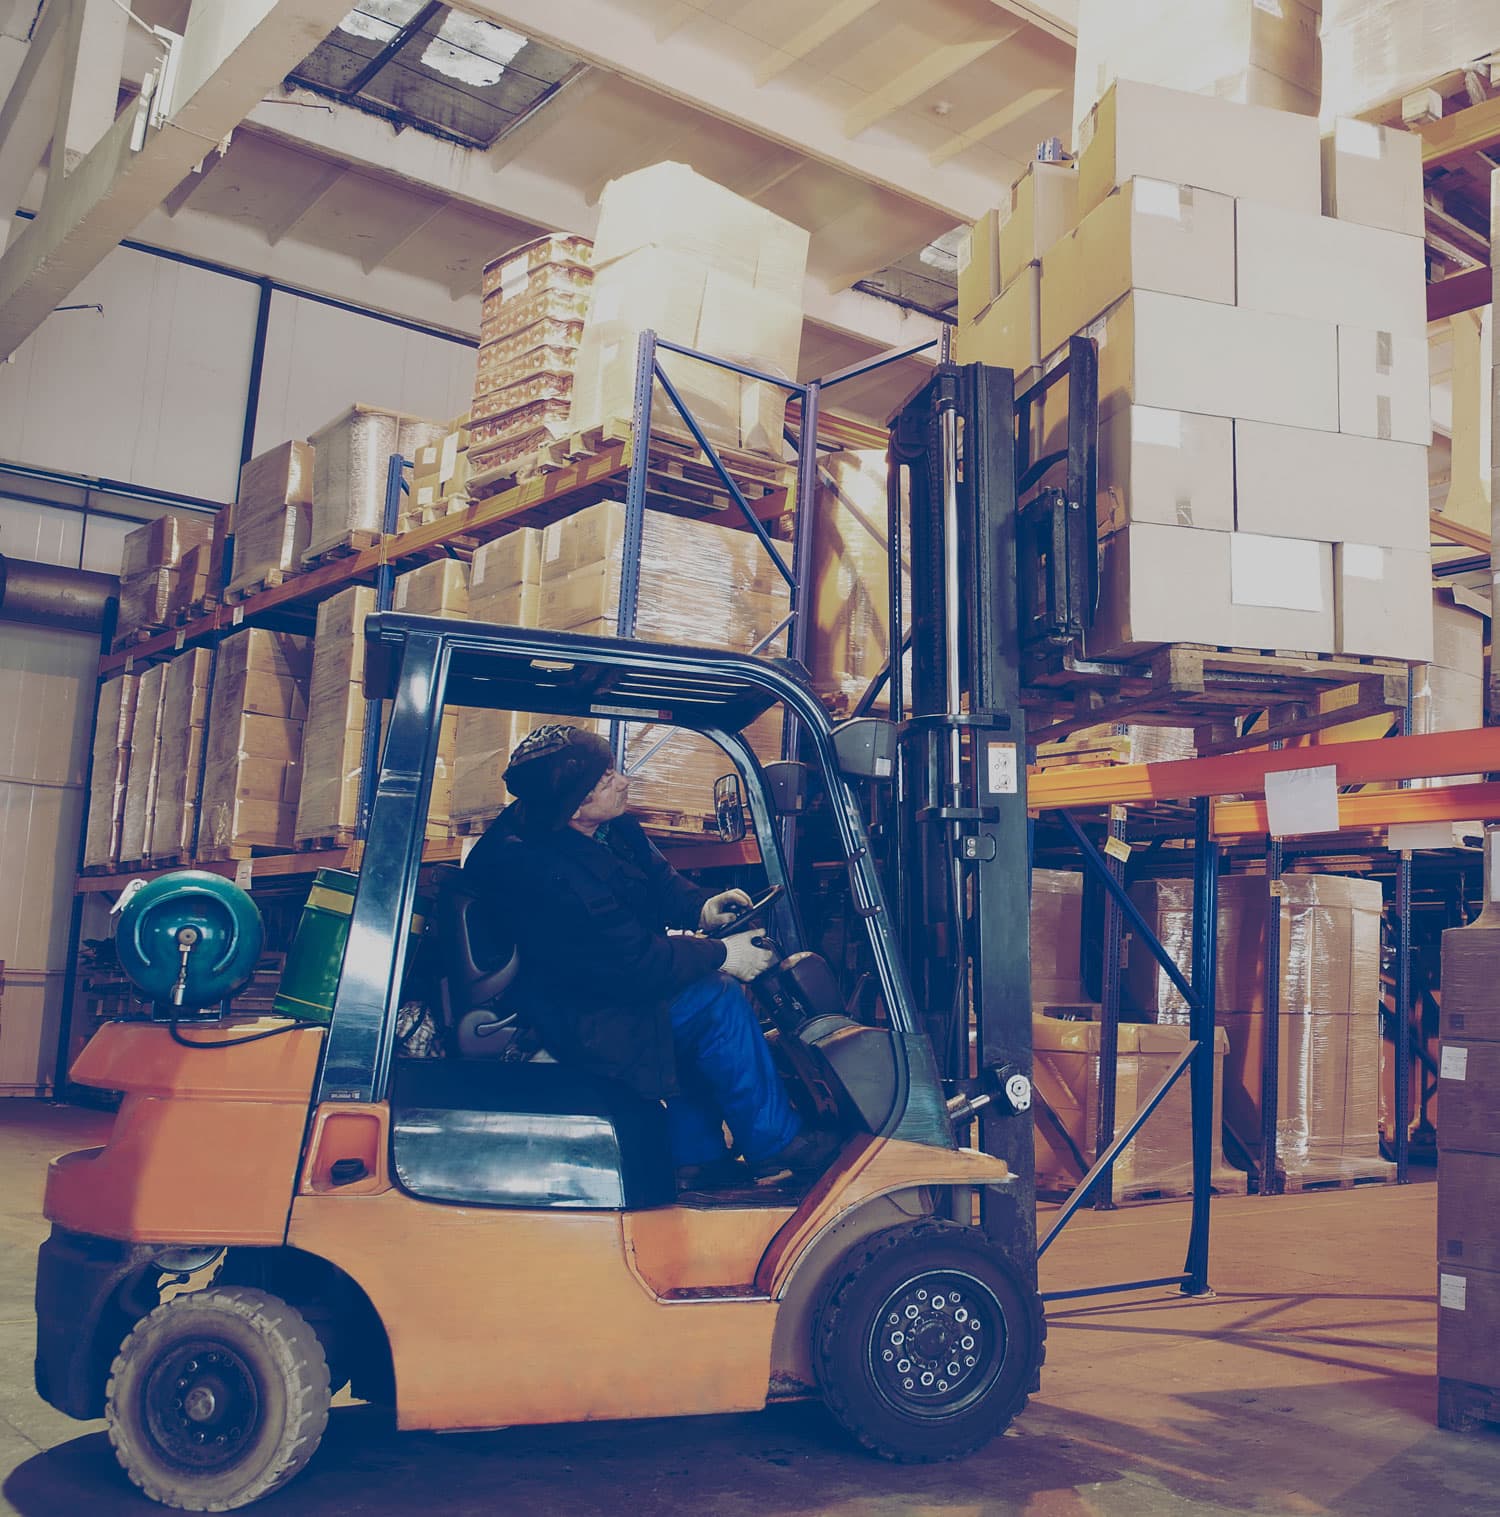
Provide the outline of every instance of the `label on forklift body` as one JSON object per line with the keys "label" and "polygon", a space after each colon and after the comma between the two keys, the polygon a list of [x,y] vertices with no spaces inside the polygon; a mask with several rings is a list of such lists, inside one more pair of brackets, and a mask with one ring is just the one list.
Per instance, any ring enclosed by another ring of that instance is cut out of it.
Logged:
{"label": "label on forklift body", "polygon": [[1467,1046],[1443,1046],[1441,1055],[1440,1078],[1466,1083],[1467,1073]]}
{"label": "label on forklift body", "polygon": [[991,742],[987,744],[987,788],[991,794],[1018,794],[1018,770],[1017,745],[1013,743]]}
{"label": "label on forklift body", "polygon": [[636,721],[672,721],[672,711],[666,710],[644,711],[638,708],[614,706],[599,704],[593,704],[588,708],[593,715],[627,718]]}
{"label": "label on forklift body", "polygon": [[1467,1279],[1463,1276],[1440,1273],[1439,1282],[1439,1303],[1442,1308],[1460,1311],[1466,1311],[1466,1297]]}

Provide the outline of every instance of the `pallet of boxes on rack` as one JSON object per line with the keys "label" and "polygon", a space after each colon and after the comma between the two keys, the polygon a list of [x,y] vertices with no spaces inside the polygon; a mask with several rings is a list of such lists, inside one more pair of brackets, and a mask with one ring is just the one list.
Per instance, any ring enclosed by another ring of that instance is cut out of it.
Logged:
{"label": "pallet of boxes on rack", "polygon": [[116,650],[125,648],[187,619],[194,607],[203,609],[210,592],[210,565],[215,518],[204,512],[168,512],[125,536],[122,553]]}
{"label": "pallet of boxes on rack", "polygon": [[195,843],[198,788],[202,779],[212,661],[211,650],[199,648],[185,652],[164,665],[157,749],[157,780],[147,845],[151,863],[157,867],[191,862]]}
{"label": "pallet of boxes on rack", "polygon": [[313,497],[314,449],[305,441],[289,441],[250,460],[241,468],[236,502],[221,515],[222,530],[215,535],[215,551],[222,583],[227,542],[233,536],[232,571],[225,591],[227,600],[238,601],[261,590],[280,586],[286,579],[298,573],[310,540]]}
{"label": "pallet of boxes on rack", "polygon": [[[1219,708],[1264,706],[1267,680],[1288,705],[1352,683],[1372,705],[1401,706],[1404,665],[1432,657],[1426,454],[1429,431],[1422,220],[1388,224],[1421,183],[1418,144],[1385,132],[1379,154],[1359,161],[1332,136],[1325,154],[1314,118],[1120,79],[1087,115],[1078,164],[1035,163],[1013,192],[1008,217],[990,216],[975,228],[961,297],[958,357],[1012,367],[1023,387],[1058,362],[1077,333],[1098,347],[1100,600],[1081,652],[1104,665],[1087,717],[1208,726]],[[1034,415],[1033,456],[1056,452],[1066,440],[1067,385],[1057,385]],[[1088,682],[1059,659],[1032,680],[1072,699]]]}
{"label": "pallet of boxes on rack", "polygon": [[107,678],[100,686],[94,729],[87,818],[82,859],[85,871],[107,872],[120,861],[135,714],[140,677],[132,672]]}

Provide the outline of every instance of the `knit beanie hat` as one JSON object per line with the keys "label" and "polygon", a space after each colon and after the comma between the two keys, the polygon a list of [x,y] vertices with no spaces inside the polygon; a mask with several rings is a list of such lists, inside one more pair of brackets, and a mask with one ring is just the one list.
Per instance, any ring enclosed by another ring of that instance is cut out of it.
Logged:
{"label": "knit beanie hat", "polygon": [[528,827],[545,833],[564,827],[614,761],[609,743],[597,735],[563,723],[549,723],[531,731],[513,751],[502,779],[511,792],[520,801]]}

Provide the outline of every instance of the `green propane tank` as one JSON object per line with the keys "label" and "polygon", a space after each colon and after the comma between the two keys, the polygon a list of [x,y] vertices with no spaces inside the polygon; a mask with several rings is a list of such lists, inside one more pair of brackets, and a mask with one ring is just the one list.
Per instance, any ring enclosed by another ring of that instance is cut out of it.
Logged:
{"label": "green propane tank", "polygon": [[[323,868],[317,872],[284,965],[281,981],[274,1003],[274,1013],[301,1021],[325,1024],[330,1023],[347,940],[358,876],[355,872]],[[411,932],[414,937],[422,934],[424,922],[419,910],[412,915]]]}
{"label": "green propane tank", "polygon": [[251,898],[231,882],[212,872],[190,870],[168,873],[148,882],[137,880],[127,886],[116,908],[115,948],[124,974],[154,1002],[162,1015],[174,1016],[214,1005],[234,996],[251,980],[262,947],[263,929],[260,913]]}

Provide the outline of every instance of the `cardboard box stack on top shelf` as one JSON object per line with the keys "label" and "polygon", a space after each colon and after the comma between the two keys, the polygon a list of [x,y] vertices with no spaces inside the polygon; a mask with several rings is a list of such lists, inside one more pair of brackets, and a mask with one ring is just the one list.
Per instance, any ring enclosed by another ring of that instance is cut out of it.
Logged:
{"label": "cardboard box stack on top shelf", "polygon": [[202,512],[168,512],[128,534],[124,540],[121,567],[118,626],[121,634],[170,626],[176,610],[184,604],[178,590],[184,558],[189,557],[189,579],[196,568],[206,578],[206,564],[192,551],[211,542],[215,518]]}
{"label": "cardboard box stack on top shelf", "polygon": [[[1075,332],[1093,337],[1099,348],[1101,575],[1100,607],[1086,646],[1090,656],[1117,656],[1172,642],[1430,660],[1431,632],[1425,445],[1430,438],[1419,142],[1364,123],[1340,123],[1324,162],[1316,122],[1307,117],[1119,80],[1092,111],[1077,172],[1078,225],[1041,253],[1038,299],[1020,302],[1023,319],[997,325],[993,312],[961,313],[960,356],[1033,372],[1056,361]],[[1049,451],[1066,437],[1066,385],[1049,395],[1042,431]],[[1014,277],[1037,283],[1035,265]]]}
{"label": "cardboard box stack on top shelf", "polygon": [[398,518],[398,531],[405,531],[468,505],[469,453],[471,434],[468,413],[450,422],[448,429],[439,441],[426,444],[416,450],[409,492],[404,501],[405,508]]}
{"label": "cardboard box stack on top shelf", "polygon": [[[662,339],[791,379],[797,374],[809,233],[678,163],[663,162],[612,181],[603,191],[593,254],[594,288],[574,380],[570,427],[576,432],[632,414],[639,334],[650,328]],[[665,351],[658,361],[712,443],[783,457],[784,390]],[[658,385],[652,421],[680,433],[685,429],[679,415]]]}
{"label": "cardboard box stack on top shelf", "polygon": [[102,868],[119,860],[134,718],[140,677],[132,673],[115,676],[104,681],[100,689],[93,736],[91,777],[82,864],[87,868]]}
{"label": "cardboard box stack on top shelf", "polygon": [[253,627],[233,634],[219,645],[210,708],[198,853],[203,859],[248,856],[256,849],[287,849],[292,846],[300,781],[300,762],[311,654],[310,638]]}
{"label": "cardboard box stack on top shelf", "polygon": [[187,651],[160,667],[164,669],[160,726],[158,782],[150,824],[148,851],[153,860],[190,859],[193,851],[198,787],[202,771],[212,657],[208,648]]}
{"label": "cardboard box stack on top shelf", "polygon": [[1442,997],[1438,1095],[1438,1223],[1437,1227],[1439,1424],[1463,1428],[1466,1412],[1474,1410],[1470,1386],[1483,1391],[1483,1415],[1494,1416],[1490,1404],[1500,1393],[1500,1152],[1500,1017],[1493,988],[1500,977],[1500,909],[1496,905],[1495,848],[1500,836],[1492,832],[1486,838],[1484,908],[1473,924],[1443,932],[1441,954]]}
{"label": "cardboard box stack on top shelf", "polygon": [[166,665],[157,663],[139,677],[130,736],[130,750],[119,844],[119,862],[132,864],[144,861],[147,856],[158,781],[161,734],[161,713]]}
{"label": "cardboard box stack on top shelf", "polygon": [[284,577],[297,573],[310,542],[313,498],[314,448],[306,442],[290,441],[255,457],[241,468],[236,502],[230,510],[234,541],[232,576],[228,588],[232,595],[242,595],[257,587],[278,585]]}
{"label": "cardboard box stack on top shelf", "polygon": [[541,238],[490,263],[484,271],[481,340],[477,356],[474,398],[470,413],[469,470],[475,474],[508,466],[570,432],[569,413],[578,350],[591,297],[591,242],[578,236],[554,235]]}
{"label": "cardboard box stack on top shelf", "polygon": [[[750,651],[758,645],[769,657],[785,650],[784,634],[767,641],[788,614],[787,588],[752,534],[649,509],[644,522],[636,635],[639,639]],[[469,619],[607,636],[616,634],[625,506],[603,501],[539,531],[523,528],[479,549],[474,556],[470,586]],[[723,752],[705,738],[681,732],[648,757],[668,729],[634,724],[627,735],[626,765],[640,764],[632,779],[631,804],[634,810],[684,818],[691,831],[713,814],[713,782],[732,767]],[[509,802],[501,779],[511,750],[540,719],[528,713],[491,713],[465,710],[459,715],[452,817],[473,831]],[[780,721],[773,712],[751,729],[752,741],[763,759],[778,756]]]}
{"label": "cardboard box stack on top shelf", "polygon": [[305,564],[340,546],[374,541],[384,530],[389,458],[397,453],[409,460],[425,445],[441,443],[448,430],[447,424],[357,403],[311,435],[308,440],[313,450],[313,493],[310,538],[301,558]]}
{"label": "cardboard box stack on top shelf", "polygon": [[[1380,925],[1383,897],[1380,882],[1325,874],[1289,874],[1282,879],[1279,1014],[1278,1160],[1289,1184],[1385,1176],[1389,1171],[1379,1151],[1380,975]],[[1234,876],[1220,879],[1216,1019],[1230,1037],[1223,1106],[1228,1123],[1251,1153],[1258,1149],[1261,1120],[1261,1074],[1265,1036],[1265,951],[1269,895],[1264,877]],[[1191,974],[1193,881],[1159,879],[1131,886],[1132,898],[1183,974]],[[1184,1000],[1152,956],[1140,950],[1127,956],[1123,997],[1132,1010],[1163,1024],[1187,1025],[1190,1013]]]}

